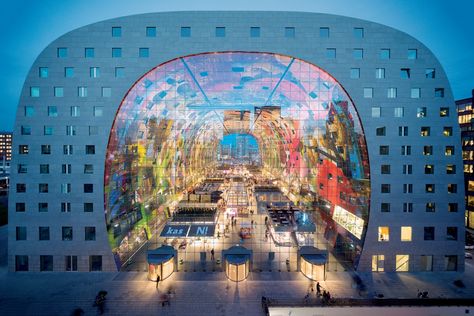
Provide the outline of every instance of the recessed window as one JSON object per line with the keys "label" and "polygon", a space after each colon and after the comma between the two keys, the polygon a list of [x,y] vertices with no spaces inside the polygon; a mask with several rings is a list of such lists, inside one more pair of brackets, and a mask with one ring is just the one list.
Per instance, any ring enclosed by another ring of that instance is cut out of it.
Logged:
{"label": "recessed window", "polygon": [[38,186],[39,189],[39,193],[48,193],[49,189],[48,187],[48,183],[40,183]]}
{"label": "recessed window", "polygon": [[411,73],[410,68],[401,68],[400,71],[400,77],[403,79],[409,79],[411,75]]}
{"label": "recessed window", "polygon": [[455,150],[454,146],[446,146],[445,149],[445,156],[450,156],[454,155],[454,148]]}
{"label": "recessed window", "polygon": [[398,272],[408,272],[409,270],[409,255],[402,254],[404,255],[396,255],[396,257],[395,270]]}
{"label": "recessed window", "polygon": [[157,31],[156,27],[146,27],[146,37],[156,37],[157,32],[155,31]]}
{"label": "recessed window", "polygon": [[388,88],[387,91],[387,98],[396,98],[397,96],[397,89],[395,88]]}
{"label": "recessed window", "polygon": [[33,117],[35,112],[33,106],[25,106],[24,109],[24,116],[27,117]]}
{"label": "recessed window", "polygon": [[421,96],[421,89],[419,88],[411,88],[410,93],[410,97],[413,98],[420,98]]}
{"label": "recessed window", "polygon": [[191,37],[191,27],[181,27],[181,37]]}
{"label": "recessed window", "polygon": [[103,111],[104,107],[102,106],[94,106],[93,111],[94,118],[95,117],[102,117],[103,115]]}
{"label": "recessed window", "polygon": [[353,49],[353,58],[359,60],[363,59],[363,49],[357,48],[358,49]]}
{"label": "recessed window", "polygon": [[394,108],[394,117],[395,117],[399,118],[404,116],[404,108],[402,107],[398,107]]}
{"label": "recessed window", "polygon": [[48,212],[48,203],[44,202],[40,202],[39,204],[38,202],[38,212]]}
{"label": "recessed window", "polygon": [[53,256],[51,255],[40,255],[40,271],[53,271]]}
{"label": "recessed window", "polygon": [[73,228],[70,226],[63,226],[62,229],[62,240],[65,241],[72,241],[73,239]]}
{"label": "recessed window", "polygon": [[403,184],[403,192],[404,194],[408,194],[413,193],[413,184]]}
{"label": "recessed window", "polygon": [[435,193],[435,184],[425,184],[425,192],[428,193]]}
{"label": "recessed window", "polygon": [[357,27],[353,29],[353,34],[355,38],[363,38],[364,36],[364,28],[359,28]]}
{"label": "recessed window", "polygon": [[407,58],[412,60],[417,59],[417,49],[408,49],[407,54]]}
{"label": "recessed window", "polygon": [[381,184],[381,193],[390,193],[391,189],[391,185],[389,184]]}
{"label": "recessed window", "polygon": [[447,107],[441,107],[440,110],[439,114],[441,118],[442,117],[449,117],[449,108]]}
{"label": "recessed window", "polygon": [[215,37],[225,37],[226,35],[226,28],[224,27],[216,27],[215,30]]}
{"label": "recessed window", "polygon": [[86,155],[94,155],[95,153],[95,145],[86,145],[85,148]]}
{"label": "recessed window", "polygon": [[27,172],[27,165],[25,164],[18,164],[17,167],[17,173],[22,174],[28,173]]}
{"label": "recessed window", "polygon": [[27,240],[27,228],[23,226],[19,226],[21,227],[16,227],[16,239],[17,241],[22,240]]}
{"label": "recessed window", "polygon": [[435,73],[435,68],[429,68],[425,69],[425,78],[434,79],[435,77],[436,71]]}
{"label": "recessed window", "polygon": [[435,88],[435,97],[443,98],[445,96],[445,92],[444,88]]}
{"label": "recessed window", "polygon": [[423,155],[428,156],[432,155],[433,153],[433,146],[429,145],[423,147]]}
{"label": "recessed window", "polygon": [[255,38],[260,37],[260,27],[250,27],[250,36],[251,38]]}
{"label": "recessed window", "polygon": [[64,97],[64,88],[62,87],[54,87],[54,96],[57,97]]}
{"label": "recessed window", "polygon": [[456,203],[448,203],[448,212],[458,212],[458,204]]}
{"label": "recessed window", "polygon": [[326,57],[330,59],[335,59],[336,57],[336,49],[334,48],[327,48],[326,51]]}
{"label": "recessed window", "polygon": [[288,38],[294,38],[295,36],[295,27],[285,27],[284,32],[285,37]]}
{"label": "recessed window", "polygon": [[44,134],[45,136],[49,136],[54,134],[54,127],[49,125],[45,125],[44,128]]}
{"label": "recessed window", "polygon": [[[25,212],[26,210],[26,204],[22,202],[18,203],[16,203],[16,212]],[[23,187],[25,188],[24,192],[26,192],[26,186]],[[17,186],[17,193],[18,191],[18,184]],[[21,186],[20,189],[21,191]]]}
{"label": "recessed window", "polygon": [[122,48],[112,48],[112,57],[114,58],[118,58],[122,57]]}
{"label": "recessed window", "polygon": [[72,172],[72,165],[70,164],[62,164],[62,173],[65,174],[71,174]]}
{"label": "recessed window", "polygon": [[83,186],[84,190],[84,193],[93,193],[93,184],[87,183],[86,182]]}
{"label": "recessed window", "polygon": [[88,94],[87,87],[83,86],[79,86],[81,87],[78,87],[78,97],[87,97]]}
{"label": "recessed window", "polygon": [[47,78],[49,75],[49,71],[47,67],[40,67],[39,70],[39,77],[42,78]]}
{"label": "recessed window", "polygon": [[407,242],[412,241],[412,227],[410,226],[402,226],[401,229],[401,241],[403,242]]}
{"label": "recessed window", "polygon": [[15,271],[27,271],[29,270],[28,255],[15,255]]}
{"label": "recessed window", "polygon": [[61,205],[61,212],[63,213],[67,213],[71,212],[71,203],[67,202],[62,202]]}
{"label": "recessed window", "polygon": [[390,58],[390,49],[381,49],[380,52],[380,59],[385,60],[391,59]]}
{"label": "recessed window", "polygon": [[428,126],[422,126],[420,129],[420,136],[425,137],[430,136],[430,127]]}
{"label": "recessed window", "polygon": [[448,184],[447,186],[447,190],[449,194],[457,193],[457,184]]}
{"label": "recessed window", "polygon": [[390,174],[391,172],[391,166],[389,165],[383,164],[385,165],[381,165],[381,174]]}
{"label": "recessed window", "polygon": [[57,107],[55,106],[48,106],[48,116],[51,117],[56,117],[58,116]]}
{"label": "recessed window", "polygon": [[96,78],[100,77],[100,68],[98,67],[90,67],[89,72],[90,77],[92,78]]}
{"label": "recessed window", "polygon": [[39,234],[38,239],[41,241],[50,240],[50,231],[49,227],[44,227],[40,226],[39,229]]}
{"label": "recessed window", "polygon": [[445,258],[445,270],[448,271],[457,271],[458,260],[458,256],[456,255],[446,255]]}
{"label": "recessed window", "polygon": [[381,107],[372,107],[371,111],[371,115],[374,119],[375,118],[381,117]]}
{"label": "recessed window", "polygon": [[382,155],[389,155],[389,146],[385,145],[381,145],[383,146],[379,146],[379,154]]}
{"label": "recessed window", "polygon": [[109,87],[102,87],[102,97],[111,97],[111,88]]}
{"label": "recessed window", "polygon": [[38,87],[30,87],[30,95],[31,97],[35,97],[35,98],[40,96],[40,88]]}
{"label": "recessed window", "polygon": [[376,136],[385,136],[386,134],[386,128],[384,127],[379,127],[377,128],[376,129]]}
{"label": "recessed window", "polygon": [[456,174],[456,165],[452,164],[447,164],[446,167],[446,174]]}
{"label": "recessed window", "polygon": [[360,68],[351,68],[350,73],[350,78],[352,79],[356,79],[360,78]]}
{"label": "recessed window", "polygon": [[408,126],[399,126],[399,136],[408,136]]}
{"label": "recessed window", "polygon": [[116,67],[115,70],[115,77],[118,78],[124,78],[125,76],[125,68],[123,67]]}
{"label": "recessed window", "polygon": [[41,145],[41,154],[46,155],[52,154],[51,153],[51,145]]}
{"label": "recessed window", "polygon": [[139,48],[139,57],[142,58],[148,58],[149,56],[149,48]]}
{"label": "recessed window", "polygon": [[381,203],[381,212],[390,212],[390,203]]}
{"label": "recessed window", "polygon": [[63,47],[59,48],[57,48],[57,57],[60,58],[64,58],[68,56],[68,49]]}
{"label": "recessed window", "polygon": [[421,118],[426,117],[427,113],[427,108],[425,107],[418,107],[417,110],[417,118]]}
{"label": "recessed window", "polygon": [[85,164],[84,167],[84,174],[92,174],[94,173],[94,169],[92,164]]}
{"label": "recessed window", "polygon": [[75,77],[74,76],[74,68],[72,67],[65,67],[64,70],[64,77],[69,78]]}
{"label": "recessed window", "polygon": [[458,231],[457,227],[447,227],[446,239],[449,240],[457,240],[458,238]]}
{"label": "recessed window", "polygon": [[77,256],[73,256],[67,255],[69,256],[65,256],[65,270],[68,271],[76,271],[78,270],[77,265]]}
{"label": "recessed window", "polygon": [[71,125],[67,125],[66,128],[66,135],[69,136],[75,136],[76,134],[76,126]]}
{"label": "recessed window", "polygon": [[384,262],[385,256],[383,255],[373,255],[372,258],[372,272],[384,272]]}
{"label": "recessed window", "polygon": [[378,229],[378,241],[385,242],[389,241],[389,227],[387,226],[379,226]]}
{"label": "recessed window", "polygon": [[85,48],[84,54],[85,58],[93,58],[95,57],[95,53],[94,48]]}
{"label": "recessed window", "polygon": [[64,194],[71,193],[71,184],[69,183],[62,183],[61,186],[61,193],[66,193]]}
{"label": "recessed window", "polygon": [[401,155],[403,156],[407,156],[411,155],[411,146],[409,145],[402,145],[401,148]]}
{"label": "recessed window", "polygon": [[384,79],[385,77],[385,68],[376,68],[375,75],[376,79]]}
{"label": "recessed window", "polygon": [[93,256],[89,256],[89,270],[90,272],[97,271],[102,271],[102,256],[96,255],[91,255]]}
{"label": "recessed window", "polygon": [[373,88],[364,88],[363,92],[364,94],[364,98],[373,98]]}
{"label": "recessed window", "polygon": [[[16,192],[19,193],[26,193],[26,184],[24,183],[17,183],[16,186]],[[25,209],[25,203],[17,203],[17,207],[16,209],[17,213],[19,211],[18,208],[18,204],[23,204],[23,212]]]}
{"label": "recessed window", "polygon": [[321,38],[329,38],[330,34],[329,33],[329,27],[320,27],[320,31],[319,33]]}
{"label": "recessed window", "polygon": [[112,27],[112,37],[121,37],[122,35],[122,28],[120,27]]}
{"label": "recessed window", "polygon": [[80,115],[80,107],[78,106],[71,106],[70,109],[70,113],[71,117],[79,117]]}
{"label": "recessed window", "polygon": [[403,212],[408,213],[414,212],[413,211],[413,203],[409,203],[405,202],[407,203],[403,203]]}
{"label": "recessed window", "polygon": [[84,203],[84,212],[93,212],[93,203]]}
{"label": "recessed window", "polygon": [[95,227],[85,227],[85,240],[88,241],[92,241],[96,240],[96,231]]}
{"label": "recessed window", "polygon": [[434,174],[434,165],[430,164],[426,164],[424,167],[424,173],[427,174]]}
{"label": "recessed window", "polygon": [[49,164],[40,164],[40,174],[49,174]]}
{"label": "recessed window", "polygon": [[410,164],[404,164],[402,168],[402,173],[405,174],[412,174],[412,165]]}
{"label": "recessed window", "polygon": [[63,154],[66,155],[72,155],[73,153],[73,145],[63,145]]}
{"label": "recessed window", "polygon": [[452,127],[443,127],[443,135],[446,136],[451,136],[453,135],[453,131]]}

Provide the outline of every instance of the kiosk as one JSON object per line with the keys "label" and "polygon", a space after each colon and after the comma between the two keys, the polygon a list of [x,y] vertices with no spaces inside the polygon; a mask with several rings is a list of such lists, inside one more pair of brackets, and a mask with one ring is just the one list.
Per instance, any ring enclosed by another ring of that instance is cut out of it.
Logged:
{"label": "kiosk", "polygon": [[225,271],[226,275],[231,281],[238,282],[245,280],[248,276],[250,270],[250,266],[252,254],[252,251],[241,246],[237,245],[221,252],[224,259],[224,263]]}
{"label": "kiosk", "polygon": [[298,252],[299,268],[303,275],[312,280],[319,281],[326,280],[326,266],[328,259],[328,254],[327,250],[323,250],[310,246],[302,246]]}
{"label": "kiosk", "polygon": [[156,249],[147,251],[148,277],[149,280],[156,282],[158,276],[160,276],[160,280],[164,280],[170,276],[176,269],[176,265],[177,251],[171,246],[164,245]]}

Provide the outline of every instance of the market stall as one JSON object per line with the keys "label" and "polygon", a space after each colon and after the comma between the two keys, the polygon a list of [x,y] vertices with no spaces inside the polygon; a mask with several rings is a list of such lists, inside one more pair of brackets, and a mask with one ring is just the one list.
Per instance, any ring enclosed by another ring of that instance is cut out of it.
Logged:
{"label": "market stall", "polygon": [[245,280],[248,276],[250,270],[250,266],[252,254],[252,251],[241,246],[237,245],[223,251],[222,257],[224,258],[224,263],[226,275],[231,281],[238,282]]}
{"label": "market stall", "polygon": [[156,281],[159,275],[161,281],[167,278],[175,271],[177,254],[175,249],[170,246],[164,245],[156,249],[147,251],[148,277],[148,279],[152,281]]}

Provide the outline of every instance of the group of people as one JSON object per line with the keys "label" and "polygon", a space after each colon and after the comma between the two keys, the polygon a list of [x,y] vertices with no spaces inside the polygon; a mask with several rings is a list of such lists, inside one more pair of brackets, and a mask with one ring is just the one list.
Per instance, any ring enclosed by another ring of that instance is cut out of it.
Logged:
{"label": "group of people", "polygon": [[[318,281],[316,284],[316,297],[321,298],[323,303],[329,303],[331,299],[331,295],[330,292],[325,290],[321,291],[322,289],[322,287]],[[308,293],[304,296],[306,297],[304,299],[306,303],[310,297],[310,294],[314,293],[315,287],[313,283],[311,283],[310,286]]]}

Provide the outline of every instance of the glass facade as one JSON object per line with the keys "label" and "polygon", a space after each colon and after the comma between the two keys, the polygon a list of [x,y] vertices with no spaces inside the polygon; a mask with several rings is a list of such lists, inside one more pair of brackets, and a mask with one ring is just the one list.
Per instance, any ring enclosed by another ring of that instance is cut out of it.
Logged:
{"label": "glass facade", "polygon": [[[316,66],[292,57],[266,53],[227,52],[195,55],[174,59],[151,70],[134,85],[123,100],[112,128],[107,151],[105,175],[105,191],[106,217],[110,243],[119,267],[145,242],[159,236],[171,236],[185,246],[179,249],[198,254],[179,254],[179,258],[202,260],[202,249],[224,249],[233,244],[232,236],[228,241],[221,234],[229,233],[229,223],[240,228],[239,239],[254,252],[254,264],[265,261],[275,252],[282,254],[278,258],[292,257],[288,242],[330,249],[334,255],[356,266],[362,248],[368,219],[370,186],[367,148],[359,118],[351,99],[334,78]],[[194,220],[186,220],[187,225],[169,227],[183,203],[194,210],[213,209],[207,239],[194,238],[193,248],[189,236],[199,236],[199,227],[192,234]],[[238,135],[252,135],[257,145],[243,153],[239,159],[226,156],[225,136],[234,135],[238,146],[247,139]],[[280,211],[270,214],[265,210],[276,206],[285,208],[290,222],[303,226],[306,220],[316,224],[316,229],[300,229],[295,233],[281,231],[286,221]],[[199,195],[198,189],[218,183],[219,197]],[[299,210],[290,214],[292,208]],[[202,248],[197,248],[198,240]]]}

